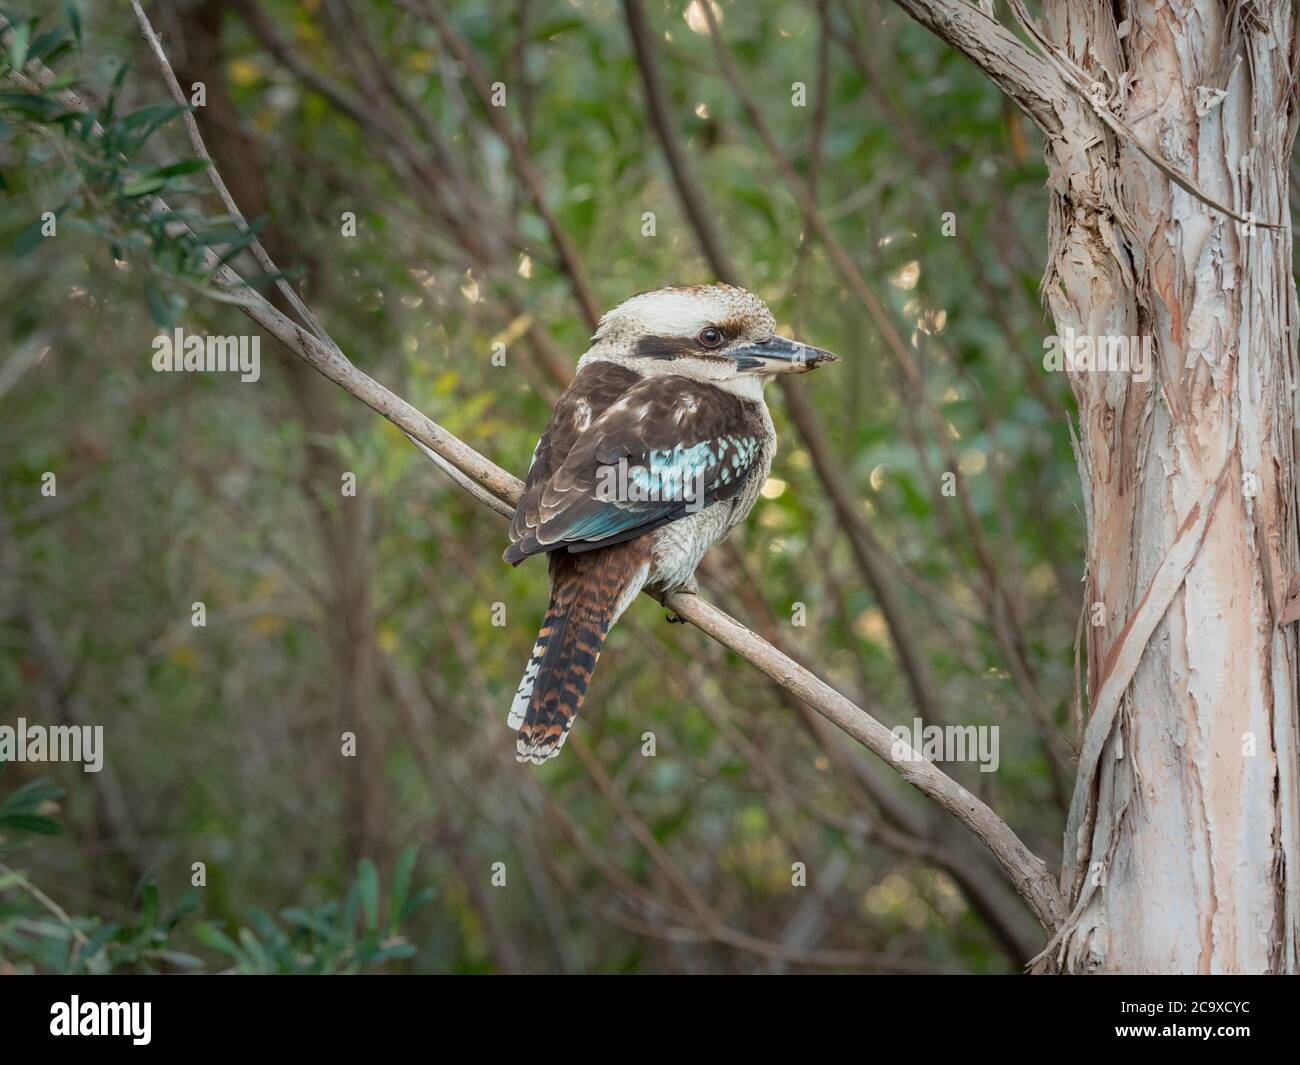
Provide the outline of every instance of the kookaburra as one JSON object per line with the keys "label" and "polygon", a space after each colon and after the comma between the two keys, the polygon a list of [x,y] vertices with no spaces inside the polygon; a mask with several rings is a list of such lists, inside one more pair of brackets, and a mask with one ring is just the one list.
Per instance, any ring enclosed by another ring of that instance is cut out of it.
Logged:
{"label": "kookaburra", "polygon": [[634,296],[603,316],[573,380],[561,397],[535,450],[503,558],[514,565],[533,554],[549,554],[550,604],[507,720],[517,732],[517,760],[540,764],[558,753],[579,710],[609,628],[643,587],[662,592],[695,590],[694,571],[704,552],[747,516],[766,480],[777,444],[773,424],[763,398],[763,385],[771,375],[806,371],[837,359],[830,353],[775,335],[773,315],[759,298],[743,289],[720,284],[666,288]]}

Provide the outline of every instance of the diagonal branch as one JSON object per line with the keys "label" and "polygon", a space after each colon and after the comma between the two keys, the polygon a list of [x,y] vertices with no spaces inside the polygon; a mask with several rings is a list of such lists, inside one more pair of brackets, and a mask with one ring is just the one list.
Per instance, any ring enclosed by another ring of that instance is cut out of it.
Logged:
{"label": "diagonal branch", "polygon": [[1016,20],[1042,50],[1042,56],[1035,53],[1005,27],[964,0],[895,0],[896,6],[969,58],[1050,137],[1061,132],[1071,96],[1080,98],[1102,124],[1128,143],[1178,187],[1233,220],[1270,229],[1282,229],[1281,224],[1245,217],[1206,192],[1188,175],[1180,170],[1093,95],[1087,74],[1055,46],[1027,13],[1021,0],[1007,0]]}
{"label": "diagonal branch", "polygon": [[[884,301],[870,287],[859,267],[827,224],[809,189],[776,139],[753,94],[747,88],[709,5],[702,7],[721,72],[736,95],[775,168],[782,177],[810,229],[821,242],[852,293],[862,304],[935,430],[934,438],[952,471],[960,466],[943,418],[926,391],[920,364],[901,336]],[[956,480],[956,499],[985,588],[993,631],[1006,656],[1009,668],[1042,732],[1043,740],[1057,777],[1067,777],[1070,754],[1038,689],[1022,650],[1026,643],[1010,589],[999,571],[994,550],[986,538],[964,481]],[[799,390],[781,381],[787,405],[811,454],[826,447],[816,443],[821,431]],[[861,524],[852,508],[836,508],[852,537],[862,538],[852,527]],[[845,494],[823,477],[823,483],[833,501]],[[889,622],[896,642],[911,647],[911,638],[900,638],[895,623]]]}
{"label": "diagonal branch", "polygon": [[423,12],[436,26],[457,60],[465,69],[482,104],[486,109],[497,133],[510,153],[513,164],[527,186],[535,207],[544,222],[563,264],[577,299],[589,326],[594,328],[600,316],[600,307],[571,242],[549,205],[541,176],[532,164],[523,143],[511,124],[504,108],[494,105],[492,87],[473,50],[457,30],[439,0],[423,0]]}
{"label": "diagonal branch", "polygon": [[1036,42],[1067,84],[1089,105],[1094,113],[1112,132],[1130,143],[1149,161],[1176,185],[1215,210],[1240,223],[1278,230],[1284,228],[1279,223],[1261,221],[1242,215],[1209,194],[1188,175],[1179,170],[1155,148],[1147,143],[1090,91],[1091,83],[1087,73],[1055,45],[1032,19],[1020,0],[1008,0],[1011,10],[1024,30]]}
{"label": "diagonal branch", "polygon": [[1062,129],[1058,103],[1069,92],[1061,73],[1049,62],[1032,51],[1013,33],[967,0],[895,0],[896,5],[917,22],[964,54],[978,67],[1049,136]]}
{"label": "diagonal branch", "polygon": [[[879,561],[878,545],[849,502],[849,493],[828,457],[830,449],[824,432],[799,387],[785,387],[782,391],[790,416],[813,461],[814,466],[852,548],[855,559],[879,605],[912,695],[923,718],[937,722],[943,719],[923,662],[916,652],[917,642],[910,632],[901,604],[885,579]],[[640,0],[623,0],[626,21],[641,78],[650,121],[668,165],[678,197],[709,265],[720,280],[737,285],[744,284],[739,272],[725,249],[705,197],[691,171],[669,111],[665,89],[656,57],[654,41]]]}
{"label": "diagonal branch", "polygon": [[1086,827],[1088,807],[1093,798],[1093,784],[1105,744],[1109,738],[1122,701],[1153,634],[1162,620],[1197,556],[1215,509],[1229,478],[1231,463],[1230,457],[1220,474],[1185,518],[1167,554],[1157,569],[1136,608],[1108,653],[1100,686],[1086,728],[1080,754],[1077,780],[1068,826],[1079,834],[1072,853],[1067,835],[1066,864],[1067,870],[1080,861],[1086,852],[1087,845],[1082,835]]}
{"label": "diagonal branch", "polygon": [[[663,604],[759,669],[891,765],[908,781],[960,821],[988,847],[1045,928],[1052,930],[1060,918],[1062,903],[1054,882],[1043,863],[988,806],[910,748],[895,753],[896,739],[886,726],[722,610],[695,595],[679,593],[666,597]],[[241,309],[312,366],[468,476],[500,502],[514,508],[523,484],[348,362],[337,357],[323,344],[287,318],[258,294]]]}
{"label": "diagonal branch", "polygon": [[[215,166],[200,135],[197,123],[176,77],[165,57],[161,42],[146,18],[138,0],[131,0],[133,9],[139,23],[142,35],[159,64],[170,91],[177,104],[184,108],[183,117],[191,143],[197,155],[206,165],[206,172],[226,209],[238,220],[238,227],[245,233],[250,232],[248,225],[239,211],[224,181]],[[290,284],[282,277],[276,276],[276,285],[296,312],[318,337],[324,337],[324,330]],[[270,275],[274,276],[278,273],[260,240],[254,236],[250,243],[250,248],[259,265]]]}
{"label": "diagonal branch", "polygon": [[1057,962],[1062,958],[1059,952],[1099,886],[1097,877],[1085,876],[1088,858],[1104,850],[1107,839],[1090,839],[1096,823],[1095,785],[1103,751],[1111,738],[1124,697],[1152,637],[1185,580],[1199,552],[1218,503],[1230,478],[1233,458],[1229,457],[1220,473],[1184,519],[1171,546],[1152,577],[1135,610],[1109,652],[1096,702],[1085,731],[1076,785],[1067,826],[1064,880],[1073,882],[1069,890],[1079,892],[1074,907],[1035,962],[1057,952]]}
{"label": "diagonal branch", "polygon": [[[756,667],[892,766],[902,777],[959,820],[982,841],[1005,870],[1044,928],[1054,932],[1064,914],[1064,903],[1043,861],[1035,856],[991,808],[905,744],[901,744],[886,726],[726,613],[696,595],[679,593],[665,597],[666,606]],[[404,431],[462,485],[473,482],[476,498],[492,500],[493,509],[507,516],[521,495],[522,483],[360,370],[329,337],[319,338],[281,312],[208,250],[207,260],[217,284],[240,297],[239,305],[246,315],[323,375]],[[171,70],[160,47],[156,56],[165,73]],[[140,12],[143,31],[153,34],[146,17]],[[155,209],[168,210],[164,201],[154,199]]]}

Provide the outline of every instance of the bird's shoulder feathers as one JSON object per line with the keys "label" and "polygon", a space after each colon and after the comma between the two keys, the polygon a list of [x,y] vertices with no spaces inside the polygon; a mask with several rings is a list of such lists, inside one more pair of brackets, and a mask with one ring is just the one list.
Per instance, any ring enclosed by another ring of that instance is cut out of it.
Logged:
{"label": "bird's shoulder feathers", "polygon": [[528,555],[564,548],[574,552],[623,542],[705,506],[737,495],[754,471],[771,427],[763,406],[713,385],[672,374],[644,377],[621,365],[594,361],[582,367],[559,401],[537,448],[512,525],[506,560],[516,564]]}

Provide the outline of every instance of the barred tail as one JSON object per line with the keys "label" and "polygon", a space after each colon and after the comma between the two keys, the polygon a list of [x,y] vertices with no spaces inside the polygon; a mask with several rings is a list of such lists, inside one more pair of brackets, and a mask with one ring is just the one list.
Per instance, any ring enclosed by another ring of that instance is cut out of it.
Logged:
{"label": "barred tail", "polygon": [[516,760],[541,764],[558,753],[581,706],[607,634],[623,610],[640,590],[648,575],[651,550],[649,535],[619,545],[575,554],[560,549],[550,555],[551,599],[531,657],[513,701],[508,720],[510,727],[518,730]]}

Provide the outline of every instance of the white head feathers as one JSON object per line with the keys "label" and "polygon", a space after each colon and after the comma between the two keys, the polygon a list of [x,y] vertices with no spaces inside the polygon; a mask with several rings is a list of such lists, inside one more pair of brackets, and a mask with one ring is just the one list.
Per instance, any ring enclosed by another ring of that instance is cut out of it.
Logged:
{"label": "white head feathers", "polygon": [[593,342],[627,340],[642,336],[693,336],[707,326],[730,322],[742,325],[747,339],[759,340],[771,335],[776,327],[771,312],[760,298],[744,289],[722,283],[716,284],[664,288],[634,295],[601,317]]}

